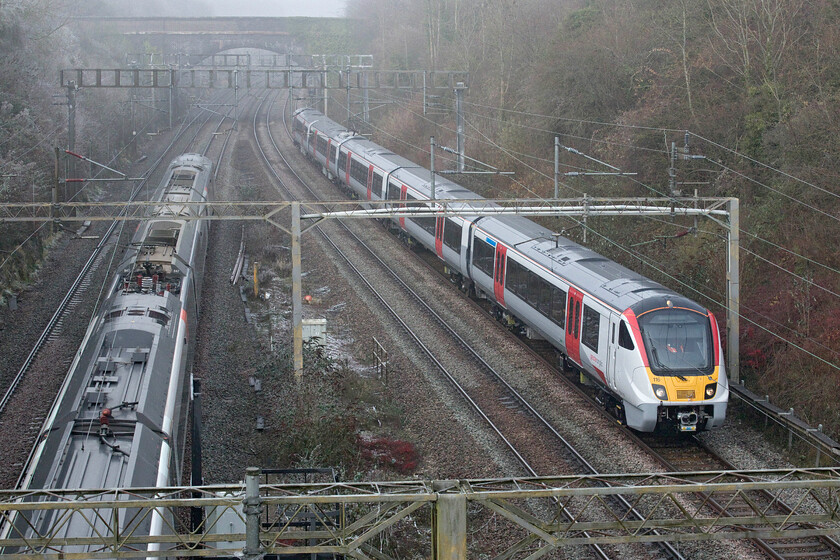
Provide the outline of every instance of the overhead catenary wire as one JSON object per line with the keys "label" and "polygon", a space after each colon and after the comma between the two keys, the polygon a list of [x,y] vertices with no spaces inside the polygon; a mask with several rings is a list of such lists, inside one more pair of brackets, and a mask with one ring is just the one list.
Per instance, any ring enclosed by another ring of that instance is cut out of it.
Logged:
{"label": "overhead catenary wire", "polygon": [[686,131],[686,133],[700,140],[755,164],[794,181],[800,183],[832,197],[840,199],[840,194],[835,193],[806,180],[797,177],[780,169],[776,168],[747,155],[690,131]]}
{"label": "overhead catenary wire", "polygon": [[[610,244],[638,259],[655,271],[693,292],[715,303],[725,310],[732,311],[725,303],[718,302],[710,295],[661,269],[653,264],[650,259],[631,249],[627,248],[597,231],[577,220],[570,218],[581,226],[591,232],[596,236],[602,238]],[[759,329],[782,341],[835,370],[840,371],[840,366],[808,350],[800,345],[778,333],[773,331],[750,318],[738,311],[737,315],[742,319]]]}
{"label": "overhead catenary wire", "polygon": [[[715,298],[659,268],[650,263],[649,259],[634,251],[625,247],[593,229],[581,221],[569,218],[580,226],[641,261],[659,273],[683,286],[702,297],[719,305],[726,310],[731,311],[725,304],[721,304]],[[739,311],[737,315],[757,328],[762,330],[817,360],[836,370],[840,370],[840,367],[801,346],[748,317]],[[478,130],[473,124],[465,120],[469,126],[473,128],[493,145],[520,163],[538,174],[548,178],[548,175],[513,156],[507,151]],[[526,190],[536,195],[532,190],[523,184],[518,179],[510,178],[516,183]],[[645,127],[634,127],[630,128],[641,128],[651,130],[663,130],[675,132],[685,132],[676,130]],[[411,146],[409,142],[396,138],[401,142]],[[580,191],[564,184],[573,191],[580,192]],[[425,152],[427,151],[414,145],[413,147]],[[820,343],[809,338],[812,341],[823,347]],[[394,137],[392,134],[384,133],[388,136]],[[651,187],[646,187],[653,191],[657,191]],[[645,186],[642,182],[635,181],[641,185]],[[608,125],[611,123],[594,123]],[[577,121],[581,122],[593,122],[591,121]]]}
{"label": "overhead catenary wire", "polygon": [[[840,351],[830,347],[816,339],[778,321],[766,315],[760,311],[741,302],[740,307],[755,315],[789,332],[798,338],[820,347],[840,358]],[[727,306],[715,297],[725,298],[725,294],[718,290],[714,290],[711,292],[701,292],[699,288],[693,287],[704,299],[727,310]],[[666,266],[666,263],[655,260],[629,247],[628,249],[636,259],[653,268],[650,264],[652,262],[662,267]],[[648,219],[679,227],[684,227],[679,224],[672,223],[653,216],[644,216]],[[697,232],[719,238],[723,238],[719,233],[702,229]],[[602,235],[592,230],[597,235]],[[624,248],[619,243],[618,246]]]}
{"label": "overhead catenary wire", "polygon": [[[753,238],[761,241],[782,250],[813,263],[828,270],[840,274],[840,270],[835,269],[820,262],[791,251],[757,235],[742,228],[741,232]],[[454,130],[449,127],[439,125],[424,115],[421,115],[410,108],[409,104],[400,98],[395,96],[391,96],[399,104],[419,117],[439,126],[454,133]],[[483,138],[476,138],[470,135],[470,138],[481,143],[495,147],[502,150],[507,154],[514,154],[523,157],[528,157],[527,155],[521,154],[502,148],[496,143],[489,139],[482,133]],[[629,180],[656,194],[665,197],[669,196],[666,193],[631,176],[627,176]],[[743,176],[744,175],[725,166],[719,162],[709,159],[709,161],[725,169]],[[510,111],[512,112],[539,117],[549,117],[546,115],[542,115],[535,113],[529,113],[521,111]],[[528,167],[546,178],[552,178],[532,167]],[[523,126],[526,128],[535,128],[517,123],[505,123],[517,126]],[[634,127],[630,125],[620,125],[624,127],[650,129],[650,127]],[[532,159],[548,162],[551,160],[532,157]],[[809,205],[805,205],[810,208],[819,212],[820,210]],[[651,129],[654,130],[675,131],[671,129]],[[515,181],[521,187],[525,186],[519,181]],[[772,188],[759,182],[759,184],[773,190]],[[705,138],[695,135],[701,140],[706,141]],[[478,130],[476,126],[469,123],[474,128]],[[744,176],[750,180],[754,179]],[[481,106],[485,108],[490,106]],[[594,121],[585,121],[589,123]],[[609,123],[600,123],[604,125]],[[665,152],[660,150],[661,154]],[[568,184],[563,186],[569,187]],[[737,154],[739,152],[732,151]],[[530,189],[525,188],[531,192]]]}
{"label": "overhead catenary wire", "polygon": [[[39,226],[13,249],[0,264],[0,269],[2,269],[11,261],[12,257],[45,228],[50,222],[44,222]],[[131,143],[129,143],[120,150],[109,160],[108,165],[111,165],[118,160],[129,147]],[[86,183],[80,188],[78,192],[71,197],[70,202],[83,191],[90,183]],[[186,119],[184,119],[179,126],[179,130],[182,130],[186,124]],[[145,126],[141,131],[147,130]],[[148,122],[146,126],[150,126]],[[101,169],[98,173],[102,173]]]}
{"label": "overhead catenary wire", "polygon": [[[720,305],[713,297],[667,273],[663,270],[651,264],[648,259],[610,239],[577,220],[572,220],[582,227],[612,244],[642,261],[653,269],[660,273],[684,286],[694,292]],[[838,366],[811,352],[792,341],[787,339],[779,333],[773,331],[740,313],[737,314],[744,319],[744,320],[771,335],[787,343],[801,351],[835,369],[840,369]],[[485,139],[484,142],[496,147],[518,162],[540,175],[549,178],[548,175],[519,159],[513,156],[510,152],[491,140],[474,125],[468,121],[464,121]],[[754,182],[771,190],[778,192],[771,187],[731,169],[719,162],[709,160],[723,168],[746,178]],[[647,127],[640,127],[630,126],[630,128],[639,128],[649,130],[662,130],[676,132],[684,132],[681,130],[666,129]],[[537,194],[517,179],[513,178],[511,180],[527,191],[536,195]],[[775,245],[771,242],[761,238],[756,234],[743,230],[747,235],[768,243]],[[782,327],[790,330],[800,337],[803,335],[762,315],[762,317],[771,321]],[[803,204],[811,209],[821,213],[824,213],[818,209],[803,202],[789,197],[799,203]],[[654,192],[660,192],[655,189],[639,181],[635,180],[633,181],[645,187]],[[748,253],[777,266],[779,266],[751,251],[747,250]],[[806,339],[824,348],[828,348],[810,337],[806,337]],[[574,191],[581,192],[573,188],[568,185],[563,185]],[[830,270],[838,272],[826,265],[820,265]],[[599,124],[610,125],[610,123],[594,123]],[[593,123],[593,121],[577,121],[580,122],[586,122]],[[811,283],[818,286],[815,282],[809,281]],[[779,267],[789,273],[785,268]],[[768,169],[773,169],[767,165]],[[723,309],[727,309],[724,304]],[[832,349],[831,353],[836,353]],[[525,126],[525,128],[534,128],[530,127]],[[756,312],[757,316],[761,314]],[[807,282],[808,280],[803,278]],[[829,290],[830,293],[834,293]]]}
{"label": "overhead catenary wire", "polygon": [[[648,148],[640,148],[625,144],[606,141],[555,132],[550,130],[526,125],[519,123],[511,123],[476,113],[465,112],[464,115],[474,115],[506,124],[512,124],[517,127],[539,131],[558,136],[582,140],[587,142],[602,143],[610,145],[616,145],[624,147],[631,147],[658,153],[665,153],[661,150],[657,150]],[[394,102],[398,104],[407,111],[439,128],[454,134],[458,132],[453,128],[437,122],[411,108],[411,104],[396,96],[393,96]],[[508,153],[514,154],[520,157],[552,164],[554,160],[550,159],[514,151],[508,149]],[[488,140],[467,136],[474,141],[487,145],[499,148],[496,143]],[[572,165],[565,162],[560,162],[561,166],[580,171],[589,171],[589,168]]]}
{"label": "overhead catenary wire", "polygon": [[[831,271],[840,275],[840,271],[834,268],[815,260],[796,253],[778,245],[752,232],[750,232],[742,228],[740,231],[745,234],[753,238],[768,244],[786,252],[815,264],[816,265]],[[711,162],[722,167],[726,170],[730,171],[771,190],[778,192],[777,190],[770,186],[755,180],[714,160],[706,158]],[[632,182],[637,184],[648,190],[661,196],[668,196],[667,194],[631,176],[626,177]],[[784,193],[779,193],[804,205],[810,209],[829,216],[835,219],[834,217],[813,206],[809,205]],[[630,125],[620,125],[618,126],[633,128],[640,128],[646,130],[660,130],[668,132],[676,132],[672,129],[657,129],[649,127],[637,127]],[[799,180],[780,170],[777,170],[765,164],[762,164],[763,166],[799,181],[804,182],[805,184],[812,185],[806,181]],[[548,118],[548,116],[535,113],[529,113],[521,111],[508,111],[531,116]],[[703,141],[709,142],[711,144],[725,148],[716,143],[696,134],[691,134],[694,136]],[[737,155],[742,156],[751,161],[756,161],[753,159],[734,150],[726,148],[726,149]],[[483,143],[495,146],[502,150],[502,148],[492,141],[486,140],[483,141],[479,139]],[[508,124],[513,124],[516,126],[533,129],[535,127],[531,127],[517,123],[505,123]],[[541,175],[547,178],[551,178],[547,174],[539,172]],[[515,153],[508,150],[503,151],[508,154]],[[825,190],[815,186],[816,189],[824,191]],[[595,121],[583,121],[588,123],[592,123]],[[531,167],[532,170],[540,172],[532,167]],[[470,124],[472,127],[478,129],[474,125]],[[658,151],[662,153],[666,152],[662,150]],[[541,160],[546,162],[551,160]],[[768,261],[777,266],[772,261]],[[544,129],[536,129],[539,130],[544,131]],[[601,124],[609,124],[607,123],[598,123]],[[485,107],[489,108],[489,106],[481,106]],[[497,118],[492,120],[498,120]],[[657,151],[656,149],[651,151]]]}

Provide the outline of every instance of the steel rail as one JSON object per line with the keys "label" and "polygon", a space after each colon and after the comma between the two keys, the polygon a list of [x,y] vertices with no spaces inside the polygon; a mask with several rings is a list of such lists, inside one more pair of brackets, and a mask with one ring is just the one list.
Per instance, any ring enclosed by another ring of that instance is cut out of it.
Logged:
{"label": "steel rail", "polygon": [[[679,468],[643,439],[637,438],[639,445],[670,472],[691,472],[702,458],[699,454],[703,454],[717,463],[727,471],[738,471],[737,467],[718,454],[693,434],[688,441],[694,445],[685,449],[697,451],[697,462],[686,467]],[[756,538],[752,541],[769,556],[775,560],[787,560],[791,558],[808,558],[807,553],[792,551],[788,554],[784,553],[784,548],[776,547],[774,541],[764,538]],[[827,553],[835,557],[840,554],[840,543],[828,535],[821,535],[816,538],[824,548],[818,551],[813,551],[813,558],[825,558]],[[791,515],[795,510],[778,497],[771,494],[765,490],[758,490],[759,495],[767,500],[771,507],[775,508],[784,515]],[[719,500],[711,497],[704,493],[700,493],[702,501],[723,516],[730,517],[734,516]],[[744,475],[743,480],[747,482],[754,480]],[[803,543],[803,548],[815,545],[809,543]],[[729,502],[730,508],[740,504]]]}

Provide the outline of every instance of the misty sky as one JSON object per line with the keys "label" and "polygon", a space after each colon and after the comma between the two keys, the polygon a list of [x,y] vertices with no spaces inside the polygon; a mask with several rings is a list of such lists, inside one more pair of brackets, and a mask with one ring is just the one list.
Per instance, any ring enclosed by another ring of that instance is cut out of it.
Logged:
{"label": "misty sky", "polygon": [[345,0],[203,0],[203,3],[210,6],[215,16],[321,16],[334,17],[343,15]]}

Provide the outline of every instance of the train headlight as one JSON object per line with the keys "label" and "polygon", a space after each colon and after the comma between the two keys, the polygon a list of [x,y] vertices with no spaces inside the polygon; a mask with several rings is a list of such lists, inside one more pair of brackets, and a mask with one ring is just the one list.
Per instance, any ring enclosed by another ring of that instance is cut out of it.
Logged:
{"label": "train headlight", "polygon": [[707,399],[712,398],[715,396],[717,387],[717,383],[714,383],[706,385],[705,390],[705,396]]}
{"label": "train headlight", "polygon": [[665,387],[661,385],[656,384],[652,384],[653,391],[656,397],[661,400],[668,400],[667,391]]}

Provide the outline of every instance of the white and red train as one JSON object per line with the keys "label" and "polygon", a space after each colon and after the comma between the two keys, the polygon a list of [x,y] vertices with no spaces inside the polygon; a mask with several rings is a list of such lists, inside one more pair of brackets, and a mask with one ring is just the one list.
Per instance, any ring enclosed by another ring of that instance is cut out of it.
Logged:
{"label": "white and red train", "polygon": [[[509,321],[521,326],[530,336],[545,338],[602,390],[609,410],[628,427],[645,432],[657,430],[691,432],[720,427],[725,419],[729,393],[718,326],[712,313],[698,304],[521,216],[469,216],[484,198],[436,174],[435,199],[464,202],[465,216],[395,218],[393,224],[444,261],[453,278],[465,289],[491,301]],[[295,112],[293,127],[294,142],[332,179],[347,187],[365,201],[394,201],[393,207],[416,206],[423,200],[430,209],[438,207],[430,198],[431,176],[430,171],[352,132],[317,111],[309,108]],[[450,212],[459,203],[447,202]]]}

